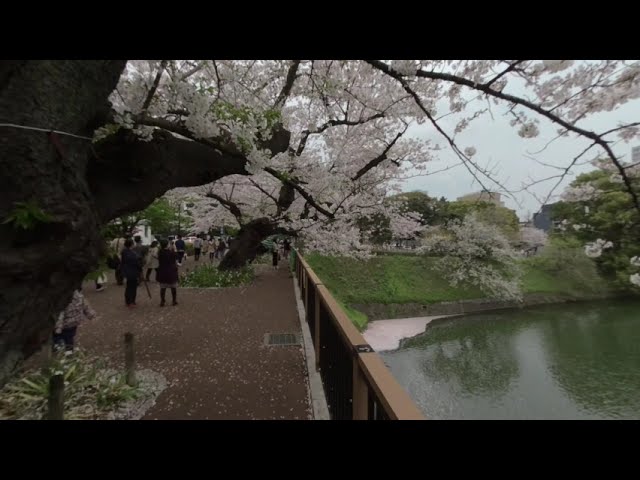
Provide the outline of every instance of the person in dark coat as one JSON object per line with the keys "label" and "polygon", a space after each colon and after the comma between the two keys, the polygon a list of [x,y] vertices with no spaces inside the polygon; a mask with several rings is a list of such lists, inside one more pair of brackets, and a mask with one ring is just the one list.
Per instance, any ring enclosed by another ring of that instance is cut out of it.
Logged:
{"label": "person in dark coat", "polygon": [[127,307],[136,307],[136,298],[138,282],[142,269],[141,259],[132,248],[134,243],[131,239],[127,239],[124,244],[124,248],[121,255],[121,263],[120,268],[123,275],[126,279],[125,296],[125,302]]}
{"label": "person in dark coat", "polygon": [[177,300],[178,271],[177,264],[178,258],[176,253],[169,248],[167,239],[162,239],[160,243],[161,248],[158,254],[158,260],[159,266],[157,272],[157,278],[160,286],[161,308],[165,305],[166,288],[171,288],[172,300],[173,300],[172,305],[178,305]]}
{"label": "person in dark coat", "polygon": [[274,239],[272,247],[272,265],[276,270],[278,266],[279,253],[278,250],[278,244]]}
{"label": "person in dark coat", "polygon": [[177,253],[177,258],[179,263],[181,264],[184,258],[186,249],[186,245],[183,239],[182,240],[182,235],[178,234],[178,238],[175,242],[175,246]]}

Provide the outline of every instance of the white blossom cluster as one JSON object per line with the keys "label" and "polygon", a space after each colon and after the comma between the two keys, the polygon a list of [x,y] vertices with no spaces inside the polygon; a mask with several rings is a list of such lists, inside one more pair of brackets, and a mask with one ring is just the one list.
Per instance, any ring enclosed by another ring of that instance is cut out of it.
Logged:
{"label": "white blossom cluster", "polygon": [[585,247],[585,253],[588,257],[592,258],[596,258],[601,256],[603,251],[614,247],[613,242],[600,239],[598,239],[594,242],[588,243]]}
{"label": "white blossom cluster", "polygon": [[477,286],[491,297],[502,300],[517,300],[521,299],[520,278],[522,273],[517,261],[519,257],[506,238],[496,229],[481,222],[473,215],[469,215],[462,221],[453,221],[445,227],[427,232],[423,250],[443,257],[437,263],[437,268],[450,282],[452,286],[464,284]]}

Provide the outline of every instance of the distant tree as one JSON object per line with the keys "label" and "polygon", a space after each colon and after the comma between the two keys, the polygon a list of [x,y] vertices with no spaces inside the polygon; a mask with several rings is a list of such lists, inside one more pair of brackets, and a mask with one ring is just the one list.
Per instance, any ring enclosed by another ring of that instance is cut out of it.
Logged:
{"label": "distant tree", "polygon": [[477,202],[465,201],[454,201],[447,204],[444,215],[448,220],[455,219],[461,220],[473,213],[479,221],[485,224],[494,226],[500,229],[501,233],[507,237],[510,241],[516,241],[518,237],[519,227],[519,219],[514,211],[505,207],[495,205],[494,203],[481,201]]}
{"label": "distant tree", "polygon": [[400,211],[407,212],[411,212],[419,214],[422,218],[421,223],[424,225],[436,225],[444,223],[447,219],[446,213],[448,201],[442,197],[439,199],[434,198],[423,192],[416,191],[397,194],[392,196],[387,199],[388,202],[399,202],[403,204]]}
{"label": "distant tree", "polygon": [[423,248],[428,252],[442,257],[436,262],[436,267],[454,287],[460,284],[474,285],[490,296],[502,300],[519,300],[521,296],[520,278],[522,274],[518,259],[518,255],[504,235],[497,229],[482,222],[473,213],[466,216],[463,220],[453,219],[444,227],[437,227],[437,232],[426,237]]}
{"label": "distant tree", "polygon": [[[563,193],[563,200],[554,205],[553,213],[562,223],[554,235],[579,240],[584,245],[585,253],[596,260],[599,270],[604,276],[613,280],[618,287],[630,288],[634,281],[638,268],[631,259],[640,255],[640,215],[637,209],[633,208],[633,200],[626,187],[617,174],[600,163],[598,169],[578,176]],[[640,184],[640,177],[637,166],[627,166],[626,170],[629,180],[634,187]]]}

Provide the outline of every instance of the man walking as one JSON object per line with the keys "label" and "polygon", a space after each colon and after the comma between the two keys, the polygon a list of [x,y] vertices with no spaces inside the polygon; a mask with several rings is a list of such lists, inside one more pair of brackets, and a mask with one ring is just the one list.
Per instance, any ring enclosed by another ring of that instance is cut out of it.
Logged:
{"label": "man walking", "polygon": [[122,275],[126,278],[125,297],[125,302],[126,306],[131,308],[136,306],[136,297],[139,278],[141,277],[142,265],[141,259],[133,249],[133,242],[131,239],[127,239],[124,245],[124,249],[122,253],[121,266]]}
{"label": "man walking", "polygon": [[193,243],[194,249],[194,253],[195,261],[199,261],[202,249],[202,240],[200,237],[196,237],[196,238]]}
{"label": "man walking", "polygon": [[178,240],[174,243],[175,247],[179,264],[181,265],[184,257],[186,246],[184,240],[182,239],[182,235],[178,234]]}

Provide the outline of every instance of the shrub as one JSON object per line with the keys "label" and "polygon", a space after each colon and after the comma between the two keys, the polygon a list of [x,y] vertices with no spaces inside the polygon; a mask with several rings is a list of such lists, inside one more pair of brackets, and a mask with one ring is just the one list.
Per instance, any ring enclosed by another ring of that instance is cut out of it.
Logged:
{"label": "shrub", "polygon": [[250,283],[253,280],[254,274],[252,267],[244,267],[240,269],[232,270],[219,270],[216,266],[210,265],[204,265],[198,267],[194,270],[182,276],[181,285],[187,287],[207,288],[216,287],[231,287],[243,285]]}
{"label": "shrub", "polygon": [[574,286],[575,293],[595,293],[602,289],[603,281],[599,274],[596,263],[585,255],[583,246],[567,242],[556,241],[544,248],[538,256],[527,258],[524,262],[535,268],[551,274],[558,283]]}
{"label": "shrub", "polygon": [[138,389],[127,385],[123,374],[106,369],[100,361],[85,356],[77,349],[72,356],[65,356],[63,352],[55,354],[48,369],[32,370],[16,376],[0,390],[0,419],[41,419],[46,417],[49,391],[49,382],[52,375],[63,374],[65,383],[64,396],[64,419],[95,419],[104,418],[106,414],[139,395]]}

